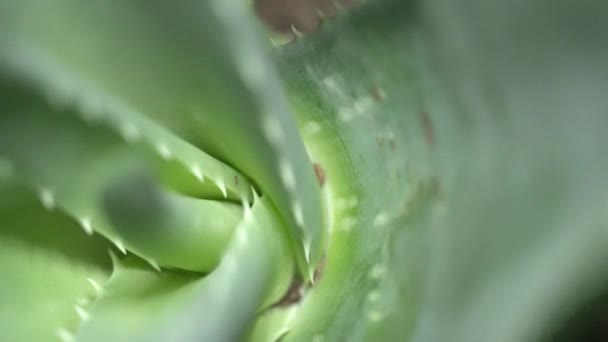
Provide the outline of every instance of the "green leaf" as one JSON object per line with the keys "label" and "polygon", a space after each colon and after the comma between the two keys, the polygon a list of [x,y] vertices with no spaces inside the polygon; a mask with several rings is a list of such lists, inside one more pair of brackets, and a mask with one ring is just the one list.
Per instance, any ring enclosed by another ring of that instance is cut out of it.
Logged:
{"label": "green leaf", "polygon": [[240,224],[218,268],[207,277],[200,279],[187,275],[172,274],[167,272],[157,273],[143,267],[135,261],[127,259],[117,265],[117,270],[109,281],[104,295],[96,304],[91,313],[94,318],[86,322],[76,336],[83,341],[197,341],[201,340],[218,341],[237,341],[248,331],[258,309],[277,300],[286,289],[294,271],[287,240],[279,230],[280,224],[267,201],[260,199]]}
{"label": "green leaf", "polygon": [[102,105],[120,103],[157,121],[187,141],[244,172],[271,198],[293,236],[292,240],[302,273],[309,274],[320,257],[326,239],[318,189],[311,165],[276,77],[265,56],[258,30],[244,3],[237,0],[223,1],[188,1],[176,3],[161,1],[131,2],[115,1],[91,4],[70,0],[64,0],[51,5],[33,1],[16,3],[1,2],[0,10],[7,18],[0,23],[3,65],[47,91],[55,91],[70,102],[104,99]]}
{"label": "green leaf", "polygon": [[14,341],[68,341],[73,332],[87,316],[89,308],[98,295],[96,286],[100,286],[106,282],[111,272],[110,258],[107,251],[110,246],[105,240],[98,236],[89,237],[85,235],[75,222],[59,212],[46,210],[36,197],[22,188],[6,184],[0,186],[0,216],[2,220],[0,227],[0,264],[3,274],[0,284],[0,328],[2,339]]}

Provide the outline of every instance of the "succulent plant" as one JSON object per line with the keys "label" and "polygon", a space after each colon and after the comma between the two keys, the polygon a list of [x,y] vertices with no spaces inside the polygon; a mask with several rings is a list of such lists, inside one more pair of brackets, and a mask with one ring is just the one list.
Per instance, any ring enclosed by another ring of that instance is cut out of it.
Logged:
{"label": "succulent plant", "polygon": [[581,340],[605,326],[608,279],[608,185],[607,130],[608,48],[604,39],[606,4],[593,1],[376,0],[363,2],[323,17],[319,27],[282,46],[273,45],[249,4],[239,0],[135,1],[0,1],[0,269],[0,339],[8,341],[491,341]]}

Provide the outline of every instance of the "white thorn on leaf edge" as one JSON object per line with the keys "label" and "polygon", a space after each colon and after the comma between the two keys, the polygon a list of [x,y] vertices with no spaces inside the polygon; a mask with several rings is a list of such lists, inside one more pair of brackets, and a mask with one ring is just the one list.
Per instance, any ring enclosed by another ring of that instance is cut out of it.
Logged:
{"label": "white thorn on leaf edge", "polygon": [[116,247],[122,254],[126,255],[127,253],[127,252],[122,241],[117,239],[113,241],[113,242]]}
{"label": "white thorn on leaf edge", "polygon": [[49,189],[44,188],[40,190],[39,194],[39,198],[41,202],[45,209],[49,210],[53,210],[55,207],[55,201],[54,197],[52,193]]}
{"label": "white thorn on leaf edge", "polygon": [[315,270],[311,268],[308,271],[308,279],[313,286],[315,285],[315,281],[314,276]]}
{"label": "white thorn on leaf edge", "polygon": [[145,259],[157,272],[161,272],[161,269],[159,265],[155,260],[151,259]]}
{"label": "white thorn on leaf edge", "polygon": [[214,182],[220,190],[224,198],[227,198],[227,190],[225,184],[223,180],[218,180]]}
{"label": "white thorn on leaf edge", "polygon": [[93,233],[93,229],[91,221],[91,219],[87,217],[81,217],[79,220],[79,222],[81,226],[87,235],[92,235]]}
{"label": "white thorn on leaf edge", "polygon": [[98,295],[100,295],[103,291],[103,289],[101,285],[96,281],[92,278],[87,278],[87,280],[92,286],[97,294]]}
{"label": "white thorn on leaf edge", "polygon": [[310,256],[312,241],[309,239],[303,243],[303,247],[306,261],[310,264]]}
{"label": "white thorn on leaf edge", "polygon": [[75,340],[75,338],[73,334],[67,330],[62,328],[61,328],[56,331],[57,338],[58,337],[61,342],[74,342]]}
{"label": "white thorn on leaf edge", "polygon": [[90,319],[90,317],[89,313],[84,310],[83,308],[78,305],[75,305],[74,308],[81,321],[86,321]]}
{"label": "white thorn on leaf edge", "polygon": [[190,168],[190,172],[201,182],[205,181],[204,180],[204,179],[201,169],[196,165],[192,165]]}
{"label": "white thorn on leaf edge", "polygon": [[171,151],[167,145],[163,143],[159,143],[156,145],[156,149],[159,154],[164,160],[168,160],[172,159],[173,155]]}
{"label": "white thorn on leaf edge", "polygon": [[255,189],[256,188],[252,185],[251,184],[251,189],[254,199],[254,201],[260,198],[260,196]]}

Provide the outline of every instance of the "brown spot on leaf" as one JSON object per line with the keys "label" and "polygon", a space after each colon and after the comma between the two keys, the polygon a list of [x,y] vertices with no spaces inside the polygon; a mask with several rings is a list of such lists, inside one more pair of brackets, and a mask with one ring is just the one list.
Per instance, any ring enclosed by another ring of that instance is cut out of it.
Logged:
{"label": "brown spot on leaf", "polygon": [[396,144],[394,140],[392,138],[389,142],[389,144],[392,151],[393,149],[393,152],[396,148]]}
{"label": "brown spot on leaf", "polygon": [[432,123],[427,112],[423,111],[419,114],[423,130],[425,142],[430,146],[433,146],[435,142],[434,132],[433,128]]}
{"label": "brown spot on leaf", "polygon": [[320,186],[324,186],[326,178],[326,176],[324,171],[322,167],[318,163],[314,163],[313,165],[316,177]]}
{"label": "brown spot on leaf", "polygon": [[238,176],[235,175],[234,178],[234,183],[237,187],[239,183],[239,179]]}
{"label": "brown spot on leaf", "polygon": [[384,138],[382,137],[378,137],[376,140],[379,147],[383,147],[384,145]]}
{"label": "brown spot on leaf", "polygon": [[315,284],[319,284],[318,283],[322,276],[325,268],[326,261],[326,257],[327,256],[323,255],[320,260],[317,266],[313,275],[313,280]]}
{"label": "brown spot on leaf", "polygon": [[379,102],[384,100],[385,99],[385,95],[383,90],[377,85],[375,85],[372,89],[371,94],[374,99]]}
{"label": "brown spot on leaf", "polygon": [[288,290],[278,303],[273,306],[280,307],[284,307],[292,305],[298,303],[302,299],[303,281],[298,277],[294,277],[290,286]]}

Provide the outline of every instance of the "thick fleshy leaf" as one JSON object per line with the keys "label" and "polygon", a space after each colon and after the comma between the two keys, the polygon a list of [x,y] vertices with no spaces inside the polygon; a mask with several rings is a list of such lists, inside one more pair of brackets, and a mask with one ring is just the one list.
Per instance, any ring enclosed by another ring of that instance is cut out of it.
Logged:
{"label": "thick fleshy leaf", "polygon": [[91,311],[92,318],[82,326],[77,336],[80,341],[227,341],[237,341],[247,332],[259,308],[278,299],[286,289],[294,271],[287,240],[280,231],[281,225],[267,201],[258,200],[250,213],[239,226],[218,268],[208,276],[202,279],[188,275],[172,275],[166,272],[158,273],[144,268],[135,261],[127,259],[123,262],[118,262],[117,271],[110,280],[103,296]]}
{"label": "thick fleshy leaf", "polygon": [[88,318],[88,311],[98,295],[96,287],[105,283],[110,276],[111,266],[110,257],[107,252],[111,245],[97,234],[91,237],[85,235],[75,222],[59,212],[47,210],[41,202],[34,194],[14,185],[0,184],[0,216],[2,220],[0,227],[0,266],[2,273],[0,284],[0,339],[4,341],[68,341],[83,319]]}
{"label": "thick fleshy leaf", "polygon": [[97,231],[113,241],[120,250],[127,248],[147,260],[155,267],[162,266],[174,267],[194,271],[209,271],[216,266],[230,237],[242,214],[242,210],[233,203],[187,198],[172,192],[158,185],[159,177],[155,177],[155,164],[153,155],[139,146],[134,146],[124,143],[113,131],[88,126],[77,117],[53,112],[34,97],[28,97],[26,93],[5,89],[2,95],[5,104],[0,117],[0,154],[11,162],[17,179],[40,193],[49,206],[56,206],[64,210],[80,223],[86,233]]}
{"label": "thick fleshy leaf", "polygon": [[425,269],[429,246],[427,220],[439,192],[430,155],[433,149],[432,127],[423,98],[418,90],[416,36],[412,29],[414,22],[400,19],[399,23],[386,20],[403,9],[401,5],[387,8],[375,3],[362,7],[348,17],[325,23],[318,31],[284,47],[277,56],[307,147],[324,175],[328,209],[331,213],[331,236],[325,267],[318,285],[307,293],[295,314],[284,310],[283,316],[292,315],[292,320],[278,320],[272,312],[268,318],[276,321],[275,332],[287,331],[284,341],[339,341],[403,340],[412,335],[421,306],[421,296],[424,291]]}
{"label": "thick fleshy leaf", "polygon": [[278,82],[264,55],[264,45],[251,14],[241,0],[191,1],[169,2],[163,1],[109,1],[85,4],[79,1],[64,0],[50,4],[37,1],[1,2],[0,10],[3,14],[0,39],[3,64],[45,89],[51,89],[73,101],[85,98],[106,99],[101,103],[117,101],[158,121],[189,142],[236,167],[250,177],[274,203],[293,236],[292,240],[301,270],[308,273],[320,258],[324,240],[324,227],[318,190],[311,165]]}

